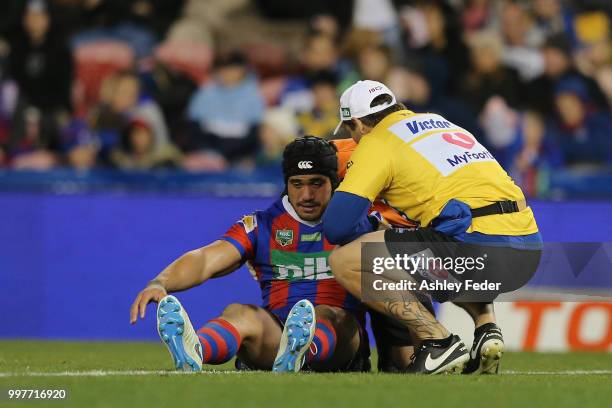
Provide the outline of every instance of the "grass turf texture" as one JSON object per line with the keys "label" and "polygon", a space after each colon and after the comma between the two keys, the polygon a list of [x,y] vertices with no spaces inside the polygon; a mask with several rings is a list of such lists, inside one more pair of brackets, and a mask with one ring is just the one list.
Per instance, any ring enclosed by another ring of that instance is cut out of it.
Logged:
{"label": "grass turf texture", "polygon": [[[346,407],[428,406],[434,408],[450,406],[523,407],[612,407],[612,354],[571,353],[564,354],[508,353],[504,356],[502,371],[510,374],[494,376],[462,376],[458,375],[412,376],[393,374],[313,374],[281,375],[264,372],[235,373],[232,363],[214,367],[216,371],[192,375],[175,375],[149,372],[171,369],[171,359],[163,345],[152,343],[85,343],[18,341],[0,341],[0,407],[44,406],[59,407],[166,407],[199,406],[211,407],[290,406],[306,407],[321,406]],[[69,395],[66,401],[7,401],[8,388],[67,389]],[[113,371],[107,376],[66,376],[32,377],[24,374],[90,371],[94,370]],[[146,370],[146,375],[113,374],[125,370]],[[567,374],[568,371],[587,371],[604,370],[606,374]],[[230,370],[226,374],[217,370]]]}

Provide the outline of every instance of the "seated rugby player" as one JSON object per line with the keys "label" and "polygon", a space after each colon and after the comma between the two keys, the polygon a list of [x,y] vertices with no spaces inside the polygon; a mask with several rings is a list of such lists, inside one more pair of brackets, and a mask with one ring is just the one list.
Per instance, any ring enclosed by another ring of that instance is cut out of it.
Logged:
{"label": "seated rugby player", "polygon": [[[168,266],[139,293],[131,308],[131,323],[135,323],[139,315],[144,319],[147,303],[158,302],[157,317],[159,334],[171,354],[176,369],[200,371],[203,364],[222,364],[237,355],[236,368],[296,372],[304,367],[314,371],[369,371],[369,346],[363,326],[364,318],[361,304],[336,282],[329,267],[328,256],[334,247],[325,240],[322,233],[321,217],[338,182],[336,148],[327,141],[310,136],[295,140],[286,147],[283,157],[283,169],[286,186],[285,193],[265,211],[257,211],[244,217],[230,228],[224,236],[209,245],[186,253]],[[231,304],[216,318],[206,323],[196,333],[183,306],[177,298],[167,294],[201,285],[211,278],[222,276],[235,270],[245,263],[259,283],[262,295],[262,305]]]}

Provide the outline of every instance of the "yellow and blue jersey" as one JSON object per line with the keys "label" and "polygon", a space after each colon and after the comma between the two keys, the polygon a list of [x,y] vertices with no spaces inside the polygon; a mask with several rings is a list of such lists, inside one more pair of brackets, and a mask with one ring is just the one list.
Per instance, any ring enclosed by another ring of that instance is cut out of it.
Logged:
{"label": "yellow and blue jersey", "polygon": [[[482,146],[471,133],[438,115],[430,113],[418,114],[405,109],[389,115],[375,126],[370,133],[363,136],[348,162],[346,176],[337,190],[365,198],[372,202],[378,197],[384,199],[386,203],[423,227],[430,226],[451,200],[458,200],[473,208],[483,207],[497,201],[511,200],[518,201],[526,199],[522,192],[486,148]],[[537,233],[538,229],[531,209],[527,207],[520,212],[474,218],[465,232],[499,236],[524,236]]]}

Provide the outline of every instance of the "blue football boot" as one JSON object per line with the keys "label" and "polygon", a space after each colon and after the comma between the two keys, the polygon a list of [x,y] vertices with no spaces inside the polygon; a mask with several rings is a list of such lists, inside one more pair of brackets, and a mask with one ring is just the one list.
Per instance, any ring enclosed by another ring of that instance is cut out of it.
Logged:
{"label": "blue football boot", "polygon": [[175,369],[186,371],[202,371],[202,346],[186,312],[179,301],[174,296],[168,295],[159,302],[157,312],[157,326],[159,335],[161,339],[167,347],[173,359],[174,363]]}
{"label": "blue football boot", "polygon": [[273,372],[299,372],[305,360],[305,354],[309,349],[313,339],[315,330],[316,322],[315,309],[310,301],[304,299],[297,302],[290,311],[284,327],[277,355],[273,367]]}

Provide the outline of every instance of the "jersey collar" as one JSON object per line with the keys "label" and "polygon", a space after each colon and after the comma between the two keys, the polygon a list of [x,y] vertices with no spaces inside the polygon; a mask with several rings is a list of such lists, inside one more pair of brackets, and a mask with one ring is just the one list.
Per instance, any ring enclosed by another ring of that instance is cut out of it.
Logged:
{"label": "jersey collar", "polygon": [[317,222],[308,221],[301,219],[289,201],[288,196],[284,195],[282,199],[282,205],[289,215],[297,221],[310,227],[314,227],[320,224],[321,223],[321,219],[320,218]]}

